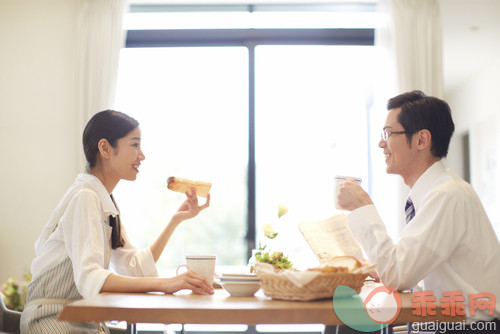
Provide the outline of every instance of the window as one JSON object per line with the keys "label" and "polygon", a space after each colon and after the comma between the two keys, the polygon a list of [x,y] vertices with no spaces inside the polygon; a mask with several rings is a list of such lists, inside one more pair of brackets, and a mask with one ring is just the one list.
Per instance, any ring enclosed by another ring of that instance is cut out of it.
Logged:
{"label": "window", "polygon": [[124,224],[128,221],[136,223],[126,225],[141,247],[146,247],[154,241],[184,199],[184,195],[166,190],[167,178],[173,176],[213,182],[211,207],[196,218],[185,222],[179,226],[161,258],[160,267],[173,268],[184,261],[185,254],[208,253],[218,254],[218,263],[231,264],[242,264],[243,255],[246,251],[244,240],[246,229],[247,168],[248,146],[247,105],[248,75],[246,69],[248,59],[245,48],[230,47],[226,48],[154,48],[124,49],[121,58],[117,109],[127,112],[140,122],[143,140],[142,145],[146,158],[141,167],[138,180],[130,184],[120,184],[115,197],[121,207]]}
{"label": "window", "polygon": [[[270,241],[273,248],[285,251],[295,265],[306,268],[311,266],[315,258],[298,230],[297,224],[309,220],[320,220],[337,214],[334,205],[334,175],[349,175],[362,177],[366,184],[369,177],[367,121],[367,105],[371,90],[372,48],[368,46],[308,46],[259,46],[256,50],[256,109],[255,114],[257,231],[261,230],[262,224],[271,223],[277,225],[279,237]],[[277,222],[275,218],[278,202],[289,207],[289,212]],[[257,233],[257,241],[267,242],[261,233]]]}
{"label": "window", "polygon": [[[330,26],[340,21],[332,18],[355,14],[348,9],[305,11],[303,6],[283,13],[274,8],[264,8],[261,14],[254,6],[252,14],[259,13],[270,22],[283,22],[275,18],[287,17],[287,27],[272,27],[263,20],[249,19],[250,12],[226,8],[225,13],[186,11],[186,6],[163,6],[154,14],[139,13],[153,8],[136,7],[129,17],[128,24],[134,24],[132,17],[148,16],[147,28],[128,30],[127,45],[121,56],[116,108],[136,117],[141,124],[146,159],[137,180],[132,183],[120,183],[115,193],[127,229],[138,247],[147,247],[163,228],[182,201],[184,196],[166,190],[166,180],[170,175],[213,182],[211,207],[196,218],[180,224],[159,262],[160,269],[171,269],[184,262],[184,256],[189,253],[213,253],[218,256],[217,265],[246,265],[250,251],[261,239],[260,226],[275,221],[278,203],[290,208],[280,227],[280,238],[276,238],[273,245],[283,249],[298,266],[310,264],[314,257],[295,226],[302,221],[325,218],[336,213],[333,204],[333,178],[336,173],[361,176],[368,191],[370,182],[368,133],[372,78],[373,29],[359,26],[340,29]],[[160,24],[182,22],[183,26],[153,28],[154,16],[171,15]],[[200,26],[202,15],[211,16],[209,29]],[[233,18],[230,28],[221,17]],[[372,12],[364,7],[361,15]],[[189,16],[197,26],[189,25]],[[300,21],[300,27],[290,25]],[[248,25],[259,26],[248,30]]]}

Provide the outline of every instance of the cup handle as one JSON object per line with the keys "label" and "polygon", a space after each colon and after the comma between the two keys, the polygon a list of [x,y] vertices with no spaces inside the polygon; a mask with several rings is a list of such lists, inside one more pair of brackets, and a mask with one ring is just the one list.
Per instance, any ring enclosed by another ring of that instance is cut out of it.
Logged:
{"label": "cup handle", "polygon": [[185,267],[187,270],[187,264],[182,264],[178,266],[176,270],[176,275],[179,275],[179,269],[183,267]]}

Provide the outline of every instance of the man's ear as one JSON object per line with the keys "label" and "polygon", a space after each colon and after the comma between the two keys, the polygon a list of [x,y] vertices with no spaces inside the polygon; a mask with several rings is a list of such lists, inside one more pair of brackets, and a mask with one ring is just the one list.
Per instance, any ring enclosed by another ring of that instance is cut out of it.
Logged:
{"label": "man's ear", "polygon": [[102,139],[98,142],[98,146],[99,152],[100,154],[103,159],[109,159],[109,156],[110,158],[112,152],[112,148],[108,141],[106,139]]}
{"label": "man's ear", "polygon": [[426,129],[422,129],[424,130],[421,130],[416,133],[417,141],[417,147],[419,150],[430,149],[432,144],[432,137],[430,131]]}

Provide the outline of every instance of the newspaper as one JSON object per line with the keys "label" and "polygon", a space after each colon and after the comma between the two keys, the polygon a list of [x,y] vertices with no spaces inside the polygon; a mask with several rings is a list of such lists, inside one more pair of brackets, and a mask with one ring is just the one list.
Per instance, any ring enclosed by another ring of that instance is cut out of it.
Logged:
{"label": "newspaper", "polygon": [[320,221],[304,222],[298,225],[299,229],[307,242],[320,262],[336,256],[352,256],[356,258],[360,261],[364,259],[363,252],[359,243],[354,236],[348,225],[347,216],[343,213]]}

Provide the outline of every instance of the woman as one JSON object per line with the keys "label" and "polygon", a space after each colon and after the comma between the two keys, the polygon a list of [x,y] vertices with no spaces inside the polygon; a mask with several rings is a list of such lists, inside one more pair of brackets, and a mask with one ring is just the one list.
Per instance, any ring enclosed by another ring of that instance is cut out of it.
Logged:
{"label": "woman", "polygon": [[199,206],[195,190],[186,193],[187,199],[180,207],[157,239],[148,249],[138,250],[131,243],[124,228],[120,223],[119,211],[111,193],[120,180],[135,180],[141,163],[145,158],[141,148],[141,133],[136,120],[121,112],[106,110],[94,115],[85,128],[83,135],[84,152],[87,160],[87,173],[79,174],[53,213],[35,244],[36,255],[31,268],[33,278],[29,288],[27,303],[21,319],[21,333],[93,333],[102,331],[99,324],[59,322],[55,319],[66,302],[92,296],[102,292],[158,292],[171,293],[187,288],[198,294],[213,294],[213,290],[204,277],[191,271],[171,278],[159,278],[155,264],[176,227],[183,221],[193,217],[209,206],[210,196],[204,205]]}

